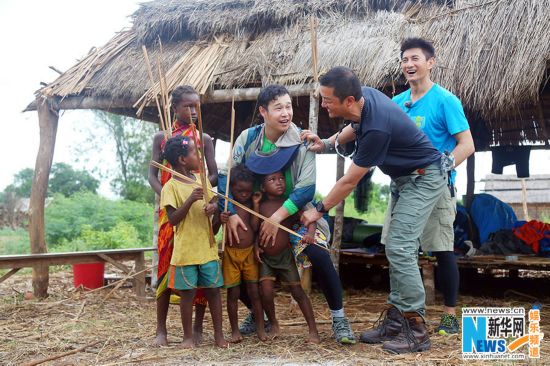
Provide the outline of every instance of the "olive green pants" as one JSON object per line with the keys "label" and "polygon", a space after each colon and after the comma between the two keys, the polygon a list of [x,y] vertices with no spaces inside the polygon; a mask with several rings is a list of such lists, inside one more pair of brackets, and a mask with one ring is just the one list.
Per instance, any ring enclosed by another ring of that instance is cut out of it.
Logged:
{"label": "olive green pants", "polygon": [[390,286],[390,294],[388,298],[388,303],[393,305],[403,312],[417,312],[424,316],[425,308],[425,292],[418,265],[418,251],[420,243],[420,238],[431,214],[447,186],[447,175],[441,172],[439,164],[435,163],[426,168],[424,174],[414,173],[406,176],[402,176],[394,179],[395,192],[393,192],[391,214],[386,241],[386,255],[389,262]]}

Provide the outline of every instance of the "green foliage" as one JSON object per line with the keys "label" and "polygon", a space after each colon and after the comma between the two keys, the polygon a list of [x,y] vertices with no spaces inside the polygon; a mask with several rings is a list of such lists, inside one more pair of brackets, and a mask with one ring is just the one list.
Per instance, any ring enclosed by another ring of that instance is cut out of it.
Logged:
{"label": "green foliage", "polygon": [[[79,191],[87,190],[95,193],[99,186],[99,181],[96,179],[85,170],[76,170],[68,164],[64,163],[54,163],[51,169],[48,190],[48,196],[52,196],[57,193],[69,196]],[[17,197],[30,197],[34,171],[30,168],[25,168],[14,175],[13,183],[7,186],[2,194],[3,198],[7,198],[10,192],[14,192]]]}
{"label": "green foliage", "polygon": [[99,181],[92,176],[85,170],[75,170],[69,165],[65,163],[57,163],[53,164],[50,176],[48,192],[50,196],[56,193],[60,193],[66,196],[70,196],[80,191],[89,191],[95,193],[99,186]]}
{"label": "green foliage", "polygon": [[30,243],[28,233],[26,229],[20,228],[13,229],[9,228],[2,228],[0,231],[0,255],[5,255],[30,254]]}
{"label": "green foliage", "polygon": [[124,200],[114,201],[95,195],[89,192],[79,192],[70,197],[65,197],[57,194],[46,209],[46,238],[48,245],[53,246],[72,241],[81,236],[85,227],[89,225],[93,231],[108,231],[121,222],[126,222],[137,230],[137,241],[134,246],[150,245],[153,226],[153,206],[149,204]]}
{"label": "green foliage", "polygon": [[9,192],[13,192],[19,197],[30,197],[31,190],[33,177],[33,169],[29,168],[24,168],[14,175],[13,183],[7,186],[4,191],[4,195]]}
{"label": "green foliage", "polygon": [[94,230],[91,225],[83,225],[81,228],[81,233],[79,237],[70,242],[66,242],[53,248],[53,251],[58,252],[68,252],[77,251],[96,250],[115,249],[130,248],[138,246],[139,241],[138,232],[135,227],[126,222],[119,222],[108,231]]}
{"label": "green foliage", "polygon": [[[135,119],[102,111],[95,111],[96,122],[90,126],[85,127],[89,130],[83,132],[90,136],[77,150],[77,156],[85,156],[98,149],[98,143],[112,142],[115,146],[117,169],[111,175],[111,185],[114,191],[126,200],[154,203],[154,193],[150,187],[147,180],[153,136],[157,130],[156,125]],[[106,138],[98,138],[102,131]]]}

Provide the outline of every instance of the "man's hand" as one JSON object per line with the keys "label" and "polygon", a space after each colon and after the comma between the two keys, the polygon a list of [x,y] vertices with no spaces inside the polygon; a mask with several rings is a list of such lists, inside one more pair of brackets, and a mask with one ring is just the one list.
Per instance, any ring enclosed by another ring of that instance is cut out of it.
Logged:
{"label": "man's hand", "polygon": [[229,245],[231,246],[235,243],[239,245],[240,241],[238,233],[238,229],[239,227],[247,232],[248,230],[246,226],[242,220],[238,215],[235,214],[230,216],[228,221],[227,224],[227,228],[229,231],[229,236],[228,234],[229,241]]}
{"label": "man's hand", "polygon": [[313,234],[305,233],[302,238],[302,242],[309,244],[315,244],[315,239],[314,234]]}
{"label": "man's hand", "polygon": [[317,221],[323,217],[322,213],[317,211],[314,207],[310,209],[305,211],[304,212],[301,217],[301,221],[305,226],[309,226],[312,223]]}
{"label": "man's hand", "polygon": [[223,224],[227,224],[228,221],[230,216],[229,213],[230,212],[225,211],[220,213],[220,222]]}
{"label": "man's hand", "polygon": [[300,135],[300,137],[302,141],[306,141],[308,145],[308,150],[309,150],[316,153],[323,153],[325,150],[325,145],[318,135],[317,135],[313,133],[309,130],[303,130]]}
{"label": "man's hand", "polygon": [[209,217],[215,214],[218,208],[216,203],[209,203],[205,205],[204,208],[205,215]]}
{"label": "man's hand", "polygon": [[269,245],[274,246],[277,234],[277,233],[279,229],[278,227],[266,221],[263,221],[260,228],[260,238],[259,236],[260,244],[261,246],[265,247]]}

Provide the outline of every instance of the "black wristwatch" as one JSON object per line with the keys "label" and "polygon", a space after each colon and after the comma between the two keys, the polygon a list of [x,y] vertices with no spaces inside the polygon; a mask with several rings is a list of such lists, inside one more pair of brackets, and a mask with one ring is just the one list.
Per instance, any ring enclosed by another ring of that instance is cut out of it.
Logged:
{"label": "black wristwatch", "polygon": [[316,210],[321,213],[323,213],[323,214],[328,212],[325,207],[322,201],[319,201],[316,206]]}

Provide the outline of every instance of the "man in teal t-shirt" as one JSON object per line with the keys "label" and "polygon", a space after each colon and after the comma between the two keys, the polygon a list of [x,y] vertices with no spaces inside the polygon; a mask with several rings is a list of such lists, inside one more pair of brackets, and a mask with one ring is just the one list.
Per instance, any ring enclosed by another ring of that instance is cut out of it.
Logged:
{"label": "man in teal t-shirt", "polygon": [[[428,137],[434,146],[441,152],[447,152],[455,164],[449,174],[449,188],[441,198],[432,213],[420,239],[422,250],[436,256],[438,264],[438,277],[444,297],[444,313],[437,331],[442,334],[457,333],[459,327],[455,312],[459,283],[459,276],[454,249],[454,233],[453,224],[456,214],[456,201],[454,184],[456,173],[455,168],[474,152],[474,144],[461,103],[456,96],[431,80],[430,74],[435,64],[435,51],[432,43],[420,38],[410,38],[403,41],[401,48],[401,63],[402,71],[410,86],[408,90],[392,98]],[[393,290],[389,297],[400,295]],[[392,201],[399,199],[392,194]]]}

